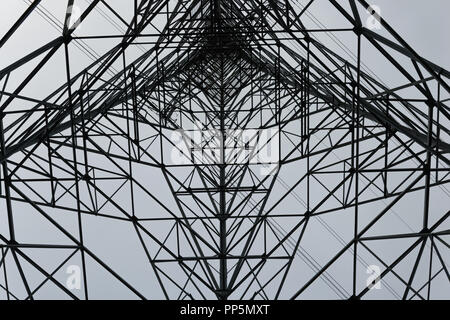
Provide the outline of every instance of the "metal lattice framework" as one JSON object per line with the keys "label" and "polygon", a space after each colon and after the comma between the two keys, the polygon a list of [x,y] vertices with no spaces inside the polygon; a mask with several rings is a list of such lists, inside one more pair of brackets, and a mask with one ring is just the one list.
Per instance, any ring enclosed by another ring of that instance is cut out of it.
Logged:
{"label": "metal lattice framework", "polygon": [[[46,0],[23,0],[26,5],[7,30],[1,30],[0,53],[4,58],[36,21],[56,28],[58,35],[42,32],[42,44],[21,45],[22,51],[0,69],[1,155],[0,297],[10,299],[67,298],[225,299],[356,298],[421,299],[449,298],[450,130],[450,73],[420,56],[379,16],[380,31],[367,28],[363,16],[371,8],[365,0],[328,1],[262,0],[129,0],[125,9],[119,1],[61,1],[60,15],[47,9]],[[81,291],[66,287],[67,265],[80,265],[82,278]],[[329,26],[314,27],[310,22],[319,2],[334,19]],[[382,290],[375,290],[366,280],[374,266],[379,266]],[[258,158],[267,144],[274,148],[269,163]],[[174,161],[174,151],[184,161]],[[196,130],[203,139],[193,139]],[[343,47],[342,36],[349,45]]]}

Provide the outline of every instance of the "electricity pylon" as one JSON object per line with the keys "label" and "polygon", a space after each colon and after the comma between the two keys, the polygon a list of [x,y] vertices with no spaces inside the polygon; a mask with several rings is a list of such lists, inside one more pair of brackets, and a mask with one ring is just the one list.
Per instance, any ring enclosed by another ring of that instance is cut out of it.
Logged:
{"label": "electricity pylon", "polygon": [[[137,0],[119,4],[108,1],[61,1],[65,8],[48,9],[45,0],[24,1],[27,6],[1,35],[0,54],[11,58],[11,49],[22,49],[0,69],[1,156],[0,298],[9,299],[74,298],[260,299],[351,298],[426,299],[449,298],[449,219],[450,145],[449,72],[419,55],[366,1],[216,0]],[[48,23],[57,33],[41,33],[34,42],[30,35],[35,27]],[[317,24],[316,14],[332,17],[328,25]]]}

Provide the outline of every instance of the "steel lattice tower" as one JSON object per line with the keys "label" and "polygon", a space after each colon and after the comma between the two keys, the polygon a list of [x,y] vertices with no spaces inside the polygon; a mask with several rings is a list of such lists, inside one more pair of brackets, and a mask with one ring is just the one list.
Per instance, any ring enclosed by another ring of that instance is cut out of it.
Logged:
{"label": "steel lattice tower", "polygon": [[[365,0],[328,1],[264,0],[150,0],[118,1],[61,1],[56,11],[48,10],[46,0],[24,0],[25,7],[0,34],[0,59],[8,57],[0,68],[1,156],[0,299],[76,298],[211,299],[349,299],[353,298],[426,299],[449,298],[450,130],[450,72],[420,56]],[[20,38],[33,32],[33,21],[46,23],[57,31],[21,42]],[[310,23],[317,6],[325,6],[331,25],[316,27]],[[68,266],[80,268],[81,290],[74,290],[66,285]],[[369,10],[381,29],[369,29],[362,15]],[[12,48],[21,48],[20,54],[12,56]],[[368,282],[373,271],[377,276]]]}

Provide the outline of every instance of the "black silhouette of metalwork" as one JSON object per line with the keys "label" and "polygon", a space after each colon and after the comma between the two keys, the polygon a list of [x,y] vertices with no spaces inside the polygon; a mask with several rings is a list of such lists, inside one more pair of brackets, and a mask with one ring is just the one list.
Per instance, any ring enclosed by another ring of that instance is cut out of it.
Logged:
{"label": "black silhouette of metalwork", "polygon": [[[326,1],[330,14],[341,18],[340,27],[311,28],[304,23],[318,1],[264,0],[129,0],[128,12],[117,10],[117,4],[98,0],[85,1],[78,18],[74,16],[75,0],[67,0],[65,17],[55,17],[40,0],[26,1],[27,8],[0,38],[0,54],[32,17],[45,18],[61,35],[37,48],[24,47],[24,54],[0,70],[2,226],[0,234],[0,287],[6,299],[38,299],[44,289],[50,296],[79,299],[103,298],[95,295],[97,273],[102,272],[134,297],[145,299],[234,299],[371,298],[377,291],[370,289],[379,281],[391,299],[433,299],[449,292],[448,250],[450,159],[449,72],[419,55],[383,18],[375,16],[383,32],[369,29],[361,15],[372,7],[364,0]],[[127,227],[128,232],[109,235],[118,241],[133,238],[140,245],[129,249],[111,244],[111,250],[94,249],[96,241],[107,236],[112,221]],[[317,38],[322,35],[351,37],[353,62]],[[138,279],[125,275],[127,266],[139,263],[123,256],[128,249],[144,253],[147,264]],[[82,291],[74,291],[66,286],[64,268],[75,259],[81,269]],[[277,132],[262,143],[276,146],[268,164],[258,160],[260,132]],[[114,25],[110,32],[95,28],[95,15],[101,15]],[[52,93],[29,90],[38,80],[52,84]],[[380,266],[380,273],[373,284],[366,283],[371,264]],[[54,253],[60,263],[51,267],[41,260],[45,255]],[[385,76],[403,80],[399,86],[385,85]],[[368,67],[389,70],[378,78]],[[93,220],[104,228],[87,231]],[[57,73],[65,74],[62,83],[52,79]],[[196,130],[202,134],[200,142],[191,137]],[[253,135],[248,142],[240,138],[248,131]],[[173,161],[174,149],[183,162]],[[31,230],[17,224],[24,219]]]}

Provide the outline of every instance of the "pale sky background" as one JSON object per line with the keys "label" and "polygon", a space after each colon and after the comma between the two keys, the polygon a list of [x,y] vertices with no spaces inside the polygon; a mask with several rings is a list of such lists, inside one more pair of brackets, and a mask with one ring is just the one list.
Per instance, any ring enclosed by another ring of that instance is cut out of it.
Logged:
{"label": "pale sky background", "polygon": [[[423,57],[450,71],[450,20],[448,16],[450,9],[450,0],[378,0],[370,2],[380,7],[382,16]],[[156,283],[156,279],[149,266],[144,253],[131,225],[111,220],[99,220],[94,217],[83,217],[86,245],[112,265],[114,269],[149,298],[163,298],[162,294]],[[38,15],[33,14],[30,19],[0,51],[0,70],[21,57],[58,36],[58,32]],[[25,204],[14,203],[18,233],[24,241],[66,241],[55,234],[53,229],[41,223]],[[92,260],[88,259],[89,290],[92,298],[135,298],[130,293],[108,275]],[[62,54],[58,54],[44,75],[39,75],[32,87],[24,89],[29,96],[44,97],[65,82]],[[303,242],[303,247],[323,265],[341,246],[316,222],[311,223],[317,232]],[[142,168],[136,170],[154,193],[171,208],[176,208],[158,168]],[[22,0],[0,0],[0,38],[26,8],[26,2]],[[368,52],[363,62],[389,85],[396,85],[404,82],[397,74],[392,74],[389,65],[377,62]],[[337,12],[324,0],[317,0],[311,9],[317,19],[327,26],[339,25],[343,20],[337,17]],[[323,216],[346,241],[351,235],[352,225],[348,222],[351,217],[346,213],[341,216]],[[304,265],[294,265],[299,271],[286,283],[286,298],[314,273]],[[349,291],[349,268],[351,255],[330,269],[330,273]],[[86,24],[76,33],[85,34],[115,30],[99,16]],[[306,298],[334,299],[338,298],[323,282],[317,281],[317,285],[305,294]],[[42,0],[45,7],[62,21],[66,0]],[[402,214],[421,207],[422,193],[420,197],[410,196],[395,209]],[[40,251],[34,255],[43,264],[54,266],[65,254]],[[293,184],[304,168],[304,164],[286,166],[283,178],[289,184]],[[75,48],[71,52],[73,56],[73,72],[78,71],[90,61]],[[435,193],[433,208],[441,212],[448,207],[449,201],[445,194]],[[72,232],[77,233],[75,215],[66,215],[58,221]],[[394,217],[387,224],[386,230],[409,232],[407,227]],[[383,298],[394,299],[393,293],[384,287],[380,290],[376,290],[368,297],[375,299]],[[125,11],[125,17],[130,11],[132,0],[113,0],[108,2]],[[39,293],[41,298],[59,298],[58,290],[50,285]],[[5,202],[0,200],[0,233],[7,234],[5,219]],[[300,204],[291,197],[279,209],[292,213]],[[448,284],[443,277],[442,287],[436,288],[436,298],[448,297]],[[365,266],[360,266],[358,278],[359,287],[365,285],[367,276]],[[16,285],[19,296],[23,294],[18,275],[11,274],[10,286]],[[92,44],[100,55],[111,46],[109,42]],[[367,209],[369,217],[380,210],[386,203],[377,203]],[[143,201],[136,206],[143,211],[156,208],[154,204]],[[350,47],[354,46],[354,34],[349,39],[344,35],[342,39]],[[56,276],[63,284],[67,276],[63,270]],[[43,277],[36,273],[31,282],[36,285]],[[417,217],[407,220],[415,227],[421,220]],[[78,254],[67,264],[79,264],[80,259]],[[91,1],[75,0],[76,4],[84,7]],[[395,290],[401,293],[401,286],[392,279]],[[18,82],[22,77],[11,76],[11,84]],[[406,260],[405,271],[413,260]],[[60,211],[55,209],[51,212],[57,217]],[[5,298],[4,292],[0,290],[0,300]],[[25,67],[20,72],[28,72],[31,67]],[[279,187],[273,192],[281,192],[283,188]],[[368,254],[365,258],[371,264],[371,259]],[[381,251],[390,249],[380,245]],[[156,227],[154,233],[163,232]],[[449,262],[448,251],[444,259]],[[74,292],[81,297],[83,292]],[[4,280],[0,274],[0,284]],[[328,242],[321,242],[325,237]],[[302,0],[303,5],[309,1]],[[27,271],[32,273],[32,267]]]}

